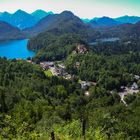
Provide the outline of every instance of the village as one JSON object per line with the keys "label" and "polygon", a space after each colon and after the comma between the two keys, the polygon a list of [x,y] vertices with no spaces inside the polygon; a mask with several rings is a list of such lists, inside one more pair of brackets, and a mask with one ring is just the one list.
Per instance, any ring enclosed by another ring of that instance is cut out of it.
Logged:
{"label": "village", "polygon": [[[48,71],[48,73],[52,74],[54,76],[60,76],[66,79],[70,79],[69,80],[73,78],[75,76],[70,74],[66,71],[66,67],[63,62],[59,61],[42,61],[44,62],[40,62],[40,66],[42,67],[43,71]],[[76,54],[84,54],[88,52],[86,47],[82,44],[79,44],[78,46],[77,44],[77,48],[71,53]],[[79,62],[76,62],[76,66],[78,67],[79,66]],[[83,87],[85,84],[85,82],[80,83],[82,84]],[[89,85],[89,83],[86,84]]]}
{"label": "village", "polygon": [[[121,88],[121,92],[118,93],[120,97],[122,102],[127,106],[127,105],[124,99],[126,95],[127,97],[128,94],[132,95],[136,94],[140,92],[138,85],[135,81],[130,87],[128,87],[122,86]],[[140,78],[140,76],[135,75],[135,78],[136,76],[138,81]]]}
{"label": "village", "polygon": [[[47,76],[56,76],[63,77],[63,78],[68,80],[72,80],[75,76],[68,73],[66,69],[66,65],[65,67],[64,62],[60,61],[43,61],[39,63],[41,64],[40,65],[44,72]],[[122,86],[120,87],[121,91],[119,93],[118,91],[118,95],[120,96],[122,102],[126,105],[126,102],[124,100],[125,96],[129,94],[136,94],[140,92],[139,88],[136,82],[134,82],[131,86],[127,87],[128,86]],[[88,92],[89,87],[94,86],[98,85],[97,84],[97,82],[89,81],[85,81],[79,80],[79,84],[81,85],[81,90],[82,88],[85,92],[85,96],[90,96],[89,90]],[[87,48],[83,45],[79,44],[76,49],[71,53],[76,54],[84,54],[88,52]],[[138,75],[134,75],[133,77],[136,81],[140,80],[140,76]],[[78,67],[79,67],[80,63],[78,62],[76,62],[75,66]],[[31,60],[27,60],[27,62],[34,64]],[[109,93],[113,93],[112,91]],[[131,76],[133,75],[131,74],[130,74]]]}
{"label": "village", "polygon": [[[62,78],[69,80],[73,80],[71,79],[75,76],[70,74],[66,71],[66,68],[64,64],[62,63],[57,64],[56,62],[40,62],[40,65],[44,71],[49,70],[52,74],[54,76],[59,76],[64,77]],[[138,94],[136,93],[140,92],[139,88],[136,82],[135,82],[129,87],[122,86],[120,87],[121,91],[117,94],[120,96],[121,100],[125,105],[127,103],[124,100],[125,96],[129,94]],[[82,88],[85,92],[85,96],[90,96],[89,90],[88,92],[89,87],[94,86],[98,85],[97,84],[96,82],[89,81],[85,81],[79,80],[80,86],[81,84],[81,90]],[[140,80],[140,76],[136,75],[134,75],[134,77],[136,80]]]}
{"label": "village", "polygon": [[72,77],[72,75],[68,74],[66,71],[65,65],[63,63],[57,64],[57,62],[47,61],[43,61],[45,62],[40,62],[40,66],[42,67],[43,71],[49,71],[47,72],[51,71],[49,72],[54,76],[60,76],[66,79],[69,79],[69,81]]}

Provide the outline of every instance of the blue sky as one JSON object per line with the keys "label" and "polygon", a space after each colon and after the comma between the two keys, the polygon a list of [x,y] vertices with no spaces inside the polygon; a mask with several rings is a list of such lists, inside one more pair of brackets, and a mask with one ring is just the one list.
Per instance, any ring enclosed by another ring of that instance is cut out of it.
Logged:
{"label": "blue sky", "polygon": [[1,12],[6,11],[12,12],[12,13],[19,9],[20,9],[24,10],[28,12],[32,12],[37,9],[42,9],[46,11],[52,11],[55,13],[59,13],[65,10],[69,10],[73,12],[77,15],[82,18],[89,18],[105,16],[116,17],[124,15],[135,15],[140,16],[140,0],[0,0],[0,10]]}

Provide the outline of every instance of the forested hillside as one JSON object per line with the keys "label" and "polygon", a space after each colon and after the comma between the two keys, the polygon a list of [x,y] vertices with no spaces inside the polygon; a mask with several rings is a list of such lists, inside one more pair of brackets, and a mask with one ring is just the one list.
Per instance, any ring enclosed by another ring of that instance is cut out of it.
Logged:
{"label": "forested hillside", "polygon": [[140,135],[139,112],[140,103],[140,99],[139,94],[135,95],[135,98],[129,102],[127,107],[120,102],[120,97],[116,93],[110,94],[108,90],[102,87],[98,86],[92,87],[89,89],[90,93],[90,96],[85,96],[84,92],[76,81],[68,81],[60,78],[54,77],[46,77],[40,68],[36,65],[32,65],[27,63],[23,61],[16,61],[14,60],[8,61],[4,59],[0,59],[0,103],[0,135],[1,139],[22,139],[26,140],[33,139],[49,139],[55,136],[55,138],[61,140],[68,139],[72,140],[73,139],[82,139],[82,137],[86,137],[88,139],[93,139],[97,140],[102,139],[102,140],[113,139],[125,140],[126,139],[139,139]]}
{"label": "forested hillside", "polygon": [[[0,140],[140,140],[140,39],[140,23],[119,25],[110,19],[103,19],[106,21],[110,20],[110,28],[92,28],[89,24],[85,24],[82,20],[69,11],[65,11],[60,14],[49,15],[44,18],[37,24],[33,27],[25,30],[24,31],[28,37],[35,36],[29,40],[28,49],[35,51],[36,53],[35,57],[31,58],[26,58],[28,60],[0,58]],[[0,22],[0,36],[3,35],[8,39],[17,39],[24,38],[24,34],[18,29],[4,22]],[[113,37],[119,38],[116,41],[104,42],[98,40],[111,38]],[[43,18],[45,13],[43,12]]]}
{"label": "forested hillside", "polygon": [[84,24],[82,20],[78,17],[73,14],[72,12],[68,11],[64,11],[63,13],[57,14],[49,15],[44,18],[37,23],[34,27],[25,29],[24,32],[28,35],[32,37],[34,35],[38,35],[38,34],[43,32],[43,34],[42,34],[36,37],[36,39],[40,37],[39,36],[42,36],[49,32],[53,33],[54,34],[58,35],[66,33],[76,33],[81,35],[87,38],[91,38],[90,39],[96,35],[94,29],[89,25]]}
{"label": "forested hillside", "polygon": [[[101,55],[97,54],[94,52],[89,52],[91,53],[83,54],[73,54],[68,57],[65,63],[66,63],[69,73],[76,75],[79,78],[85,81],[92,81],[97,82],[100,87],[103,87],[108,90],[115,90],[119,91],[121,86],[126,86],[130,85],[135,81],[134,76],[135,75],[140,75],[140,70],[139,72],[140,66],[140,53],[135,53],[125,54],[106,56],[108,55]],[[79,64],[77,68],[76,63],[78,63]]]}
{"label": "forested hillside", "polygon": [[116,37],[120,37],[122,39],[139,39],[140,35],[140,22],[138,22],[134,24],[124,24],[120,25],[110,28],[102,29],[101,31],[102,37],[112,37],[110,36]]}
{"label": "forested hillside", "polygon": [[[50,20],[47,28],[45,32],[41,33],[35,37],[34,37],[30,40],[28,44],[28,48],[31,50],[34,50],[38,52],[37,56],[38,60],[48,60],[46,59],[56,60],[56,58],[60,59],[65,58],[72,52],[72,46],[76,43],[82,42],[86,42],[90,40],[94,40],[94,39],[99,37],[100,35],[100,33],[99,32],[94,30],[91,26],[85,24],[77,17],[72,13],[68,11],[64,11],[59,15],[51,15],[51,22]],[[38,29],[38,26],[37,28],[34,29]],[[51,59],[50,57],[51,54]]]}

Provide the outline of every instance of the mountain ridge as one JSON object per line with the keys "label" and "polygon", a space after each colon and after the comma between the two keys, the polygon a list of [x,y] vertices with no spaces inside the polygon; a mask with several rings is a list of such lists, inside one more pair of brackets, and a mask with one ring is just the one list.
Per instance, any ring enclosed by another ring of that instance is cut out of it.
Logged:
{"label": "mountain ridge", "polygon": [[25,37],[25,35],[17,28],[3,21],[0,21],[0,41],[4,41],[18,39],[24,39]]}
{"label": "mountain ridge", "polygon": [[119,22],[118,22],[113,19],[109,17],[103,16],[102,18],[98,18],[94,19],[89,22],[93,27],[110,27],[115,26],[119,24]]}
{"label": "mountain ridge", "polygon": [[54,13],[50,11],[48,12],[47,12],[43,10],[39,9],[35,11],[30,14],[39,20],[38,21],[45,17],[46,16],[54,14]]}
{"label": "mountain ridge", "polygon": [[[11,14],[12,13],[4,12],[0,14],[0,20],[3,21],[4,21],[12,25],[13,26],[17,27],[22,30],[26,28],[32,27],[33,26],[38,23],[39,20],[45,16],[46,15],[41,15],[41,17],[38,17],[34,12],[30,14],[20,9],[15,12]],[[46,12],[47,15],[52,14],[54,13],[48,12],[48,13]],[[39,10],[37,14],[39,14],[39,12],[41,12],[42,14],[43,11],[44,10],[40,11]],[[44,12],[45,14],[45,11]]]}
{"label": "mountain ridge", "polygon": [[56,30],[56,33],[68,32],[69,33],[77,33],[84,32],[83,29],[84,31],[85,29],[85,34],[87,29],[89,33],[90,32],[88,35],[91,33],[92,34],[93,34],[92,31],[93,30],[91,26],[87,24],[84,23],[79,17],[75,16],[72,12],[68,11],[63,11],[62,13],[58,14],[56,14],[50,15],[41,20],[37,25],[32,28],[31,28],[24,30],[27,35],[27,33],[31,33],[31,34],[38,31],[40,34],[42,31],[47,32],[45,31],[51,32],[55,32]]}

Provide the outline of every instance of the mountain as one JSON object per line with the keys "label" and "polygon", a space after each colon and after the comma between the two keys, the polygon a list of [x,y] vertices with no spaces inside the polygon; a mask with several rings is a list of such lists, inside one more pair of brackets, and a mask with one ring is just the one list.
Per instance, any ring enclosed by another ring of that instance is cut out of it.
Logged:
{"label": "mountain", "polygon": [[61,14],[57,14],[49,15],[41,20],[41,21],[37,23],[34,27],[26,29],[23,31],[27,34],[34,35],[36,35],[42,32],[46,31],[58,33],[68,33],[66,32],[71,33],[76,33],[80,34],[81,33],[83,34],[85,31],[85,34],[88,33],[88,36],[92,36],[94,31],[93,30],[91,27],[92,26],[87,25],[79,18],[72,13],[73,12],[67,11],[62,12]]}
{"label": "mountain", "polygon": [[126,15],[126,16],[119,17],[114,19],[115,20],[118,22],[123,23],[130,23],[134,24],[138,22],[139,20],[140,22],[140,17],[136,16],[130,16]]}
{"label": "mountain", "polygon": [[51,26],[51,23],[55,20],[56,14],[52,15],[49,15],[42,19],[35,25],[33,27],[27,28],[24,30],[22,31],[28,36],[34,36],[40,33],[45,31],[46,29],[47,31],[47,28],[50,24]]}
{"label": "mountain", "polygon": [[140,17],[136,16],[131,16],[125,15],[127,16],[124,16],[116,18],[104,17],[106,16],[99,18],[100,17],[96,17],[90,20],[88,19],[82,19],[85,23],[89,23],[94,27],[110,27],[115,26],[121,24],[125,24],[129,23],[134,24],[138,22],[139,20],[140,22]]}
{"label": "mountain", "polygon": [[101,18],[97,18],[90,21],[90,24],[94,27],[110,27],[115,26],[119,24],[120,23],[111,18],[107,17],[103,17]]}
{"label": "mountain", "polygon": [[100,26],[95,20],[91,20],[89,23],[93,28],[100,27]]}
{"label": "mountain", "polygon": [[30,14],[26,12],[21,10],[17,10],[15,13],[11,14],[7,12],[0,13],[0,20],[3,21],[4,21],[22,30],[27,28],[32,27],[37,24],[40,20],[48,15],[52,15],[54,13],[50,12],[46,12],[42,10],[37,10],[34,12]]}
{"label": "mountain", "polygon": [[135,24],[133,25],[132,26],[129,30],[129,31],[128,35],[132,38],[136,39],[140,39],[140,21]]}
{"label": "mountain", "polygon": [[91,20],[87,18],[85,19],[82,18],[81,20],[85,23],[89,23],[90,21]]}
{"label": "mountain", "polygon": [[40,9],[41,10],[37,10],[30,14],[32,15],[32,16],[39,20],[40,20],[45,17],[49,15],[52,15],[54,13],[52,12],[47,12]]}
{"label": "mountain", "polygon": [[3,21],[8,22],[8,24],[11,20],[11,14],[7,12],[2,12],[4,13],[0,13],[0,20]]}
{"label": "mountain", "polygon": [[15,12],[11,17],[11,23],[12,25],[21,29],[24,29],[32,26],[36,24],[37,23],[37,19],[31,15],[21,10],[19,10]]}
{"label": "mountain", "polygon": [[90,26],[84,24],[82,20],[73,14],[73,13],[69,11],[65,11],[60,14],[55,16],[51,24],[48,25],[48,30],[56,30],[62,33],[63,32],[79,33],[83,30],[85,30],[85,34],[86,32],[86,31],[90,29]]}
{"label": "mountain", "polygon": [[[50,18],[49,21],[47,16],[44,20],[46,26],[47,25],[46,31],[34,37],[30,40],[28,44],[28,48],[31,50],[34,50],[38,52],[36,56],[39,60],[44,60],[47,58],[53,60],[57,59],[59,60],[65,58],[73,49],[75,45],[73,47],[73,44],[81,42],[86,42],[90,40],[93,40],[99,36],[99,32],[94,31],[94,29],[90,26],[86,24],[79,18],[72,13],[68,11],[65,11],[60,14],[56,14],[48,17]],[[51,58],[49,57],[50,55],[51,57]]]}
{"label": "mountain", "polygon": [[131,23],[126,24],[122,24],[114,27],[103,29],[100,30],[101,35],[103,38],[106,37],[104,38],[109,37],[119,37],[120,39],[135,40],[139,40],[140,38],[140,22],[135,23],[137,24],[129,24]]}
{"label": "mountain", "polygon": [[1,13],[0,16],[0,20],[3,21],[4,21],[20,29],[24,29],[35,25],[38,21],[38,19],[37,19],[31,15],[21,10],[16,11],[15,13],[11,14],[7,12]]}
{"label": "mountain", "polygon": [[12,26],[9,24],[5,22],[1,21],[0,22],[0,41],[3,41],[17,39],[21,39],[25,38],[24,34],[17,28]]}
{"label": "mountain", "polygon": [[85,24],[81,19],[77,17],[72,13],[68,11],[65,11],[63,12],[61,14],[57,14],[49,15],[44,18],[33,27],[26,29],[24,31],[26,34],[31,36],[36,35],[42,32],[47,31],[51,31],[49,30],[56,32],[56,33],[61,32],[61,33],[64,32],[75,33],[80,32],[78,33],[82,32],[82,35],[84,31],[86,34],[88,29],[88,37],[90,33],[91,34],[90,36],[94,35],[93,34],[92,30],[90,26]]}
{"label": "mountain", "polygon": [[97,20],[101,18],[99,17],[95,17],[91,20],[97,21]]}

